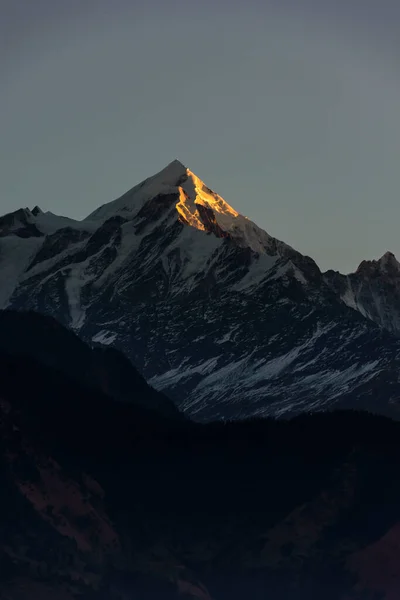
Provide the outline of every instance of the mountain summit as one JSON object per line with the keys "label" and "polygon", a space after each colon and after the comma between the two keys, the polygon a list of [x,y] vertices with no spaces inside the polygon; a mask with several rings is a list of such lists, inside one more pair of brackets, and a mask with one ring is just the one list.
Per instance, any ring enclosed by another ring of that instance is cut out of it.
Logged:
{"label": "mountain summit", "polygon": [[144,181],[113,202],[105,204],[88,216],[85,221],[106,220],[117,215],[129,219],[135,218],[139,213],[153,218],[167,206],[172,205],[181,223],[209,233],[213,233],[217,237],[228,237],[244,247],[248,247],[257,252],[265,253],[270,249],[272,238],[255,224],[232,208],[223,198],[213,191],[198,177],[178,160],[174,160],[160,172]]}
{"label": "mountain summit", "polygon": [[345,304],[361,313],[365,317],[375,322],[397,336],[400,336],[400,265],[393,253],[388,251],[378,260],[363,260],[354,274],[344,275],[330,270],[324,276],[327,283],[340,297]]}
{"label": "mountain summit", "polygon": [[356,272],[365,276],[367,276],[372,272],[376,274],[377,273],[387,274],[400,273],[400,264],[393,253],[388,250],[380,259],[376,260],[369,261],[365,260],[361,262]]}
{"label": "mountain summit", "polygon": [[155,175],[151,176],[134,187],[117,199],[103,205],[92,213],[85,219],[86,221],[107,219],[118,214],[125,215],[135,216],[147,201],[159,195],[165,195],[176,190],[180,183],[186,176],[187,169],[180,161],[174,160],[162,170]]}
{"label": "mountain summit", "polygon": [[168,393],[184,410],[200,419],[236,417],[260,414],[287,415],[335,406],[360,407],[398,416],[400,341],[385,330],[400,333],[393,282],[399,280],[390,255],[380,261],[377,277],[374,265],[349,277],[332,272],[322,274],[314,261],[273,237],[240,214],[176,159],[159,173],[147,179],[117,199],[100,207],[81,222],[34,210],[14,218],[7,216],[0,219],[0,306],[48,314],[75,330],[87,343],[113,346],[125,353],[153,386]]}

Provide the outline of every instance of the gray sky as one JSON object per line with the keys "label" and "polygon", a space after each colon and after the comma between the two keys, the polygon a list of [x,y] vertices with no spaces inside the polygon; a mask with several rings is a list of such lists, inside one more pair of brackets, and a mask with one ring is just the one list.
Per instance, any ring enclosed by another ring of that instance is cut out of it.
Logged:
{"label": "gray sky", "polygon": [[148,0],[137,2],[118,0],[0,0],[0,214],[26,205],[81,219],[177,157],[231,204],[270,233],[313,257],[323,269],[354,270],[362,259],[377,258],[389,249],[400,257],[400,200],[399,196],[400,120],[400,3],[396,0],[191,0]]}

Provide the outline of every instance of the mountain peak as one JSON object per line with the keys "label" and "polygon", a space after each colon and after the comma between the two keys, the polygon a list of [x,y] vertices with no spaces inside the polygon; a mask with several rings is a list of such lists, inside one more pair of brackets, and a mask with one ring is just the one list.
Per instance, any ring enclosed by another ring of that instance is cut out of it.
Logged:
{"label": "mountain peak", "polygon": [[397,263],[397,260],[394,254],[390,251],[386,251],[383,255],[383,256],[377,261],[381,263],[384,262],[388,262],[396,261]]}
{"label": "mountain peak", "polygon": [[381,271],[388,272],[400,272],[400,264],[393,253],[388,250],[378,261]]}
{"label": "mountain peak", "polygon": [[154,222],[154,215],[159,213],[161,217],[165,210],[171,210],[173,203],[179,221],[190,227],[211,233],[220,238],[225,237],[234,240],[238,245],[250,248],[257,253],[266,253],[270,247],[272,238],[254,223],[231,207],[224,199],[212,190],[196,175],[176,158],[163,169],[134,187],[119,198],[110,203],[104,205],[89,215],[85,221],[105,221],[117,215],[130,220],[134,219],[138,216],[145,205],[153,205],[149,212]]}
{"label": "mountain peak", "polygon": [[4,232],[10,232],[8,231],[18,230],[30,224],[33,220],[33,216],[29,208],[21,208],[6,214],[0,217],[0,230]]}
{"label": "mountain peak", "polygon": [[35,215],[35,217],[41,214],[43,214],[43,212],[40,207],[36,205],[31,212],[34,217]]}
{"label": "mountain peak", "polygon": [[187,176],[187,169],[179,160],[175,159],[160,171],[144,180],[140,183],[115,200],[101,206],[88,216],[84,221],[100,220],[104,221],[117,214],[133,218],[149,200],[161,195],[177,192],[177,188]]}
{"label": "mountain peak", "polygon": [[187,168],[179,159],[175,159],[169,163],[163,170],[172,169],[177,169],[186,170]]}
{"label": "mountain peak", "polygon": [[393,253],[387,250],[378,260],[365,260],[361,262],[356,272],[356,273],[361,274],[367,274],[371,272],[378,272],[384,274],[391,274],[400,272],[400,264]]}
{"label": "mountain peak", "polygon": [[164,168],[153,176],[144,181],[157,180],[163,183],[168,183],[172,184],[180,179],[187,171],[186,166],[177,159],[175,159],[171,162]]}

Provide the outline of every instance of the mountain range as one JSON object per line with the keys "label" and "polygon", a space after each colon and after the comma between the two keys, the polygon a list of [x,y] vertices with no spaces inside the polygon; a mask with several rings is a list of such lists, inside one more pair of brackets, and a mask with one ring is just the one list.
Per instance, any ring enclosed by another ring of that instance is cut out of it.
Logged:
{"label": "mountain range", "polygon": [[400,321],[399,316],[400,265],[390,252],[377,261],[364,261],[354,274],[346,275],[331,271],[322,274],[315,261],[265,232],[230,206],[176,159],[159,173],[143,181],[121,197],[97,209],[81,222],[33,209],[22,209],[0,218],[0,307],[21,311],[33,311],[50,316],[77,333],[90,346],[100,345],[122,351],[154,388],[167,394],[185,414],[199,421],[257,416],[292,416],[303,412],[339,408],[361,408],[399,418]]}
{"label": "mountain range", "polygon": [[[331,600],[396,600],[399,592],[400,484],[397,475],[400,456],[400,424],[385,417],[352,411],[335,411],[278,420],[270,418],[200,424],[183,417],[171,407],[168,399],[148,386],[134,368],[117,353],[101,355],[87,345],[48,316],[4,310],[0,315],[0,597],[5,600],[232,600],[308,600],[312,598]],[[108,382],[117,381],[121,363],[125,374],[120,390],[104,383],[97,369],[99,364]]]}

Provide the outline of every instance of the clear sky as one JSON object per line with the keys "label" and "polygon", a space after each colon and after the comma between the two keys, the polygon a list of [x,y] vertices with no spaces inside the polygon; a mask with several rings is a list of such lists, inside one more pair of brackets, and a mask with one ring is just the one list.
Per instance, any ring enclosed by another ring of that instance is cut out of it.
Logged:
{"label": "clear sky", "polygon": [[388,249],[400,256],[400,200],[399,196],[400,152],[400,5],[399,0],[67,0],[0,0],[0,214],[27,205],[80,219],[177,158],[235,207],[270,233],[313,257],[323,269],[354,270],[362,259],[377,258]]}

